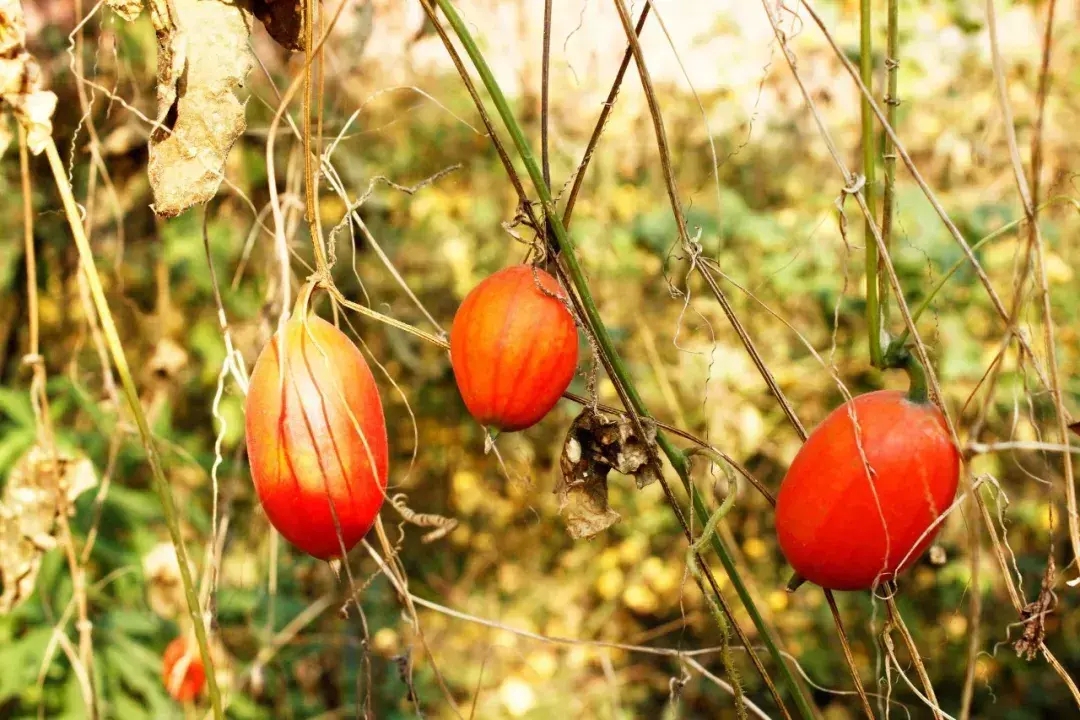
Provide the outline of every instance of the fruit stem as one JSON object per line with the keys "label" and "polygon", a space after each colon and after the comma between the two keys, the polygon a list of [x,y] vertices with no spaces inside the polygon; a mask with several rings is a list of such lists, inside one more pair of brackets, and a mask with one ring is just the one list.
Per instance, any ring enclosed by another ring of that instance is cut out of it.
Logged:
{"label": "fruit stem", "polygon": [[927,377],[925,369],[919,360],[905,347],[897,348],[895,346],[890,348],[885,357],[885,368],[902,368],[908,376],[910,384],[907,396],[911,402],[921,404],[929,403],[929,393]]}
{"label": "fruit stem", "polygon": [[306,317],[310,304],[311,299],[318,285],[317,281],[310,279],[300,290],[293,307],[291,319],[297,319],[302,320]]}
{"label": "fruit stem", "polygon": [[786,585],[786,589],[788,593],[793,593],[798,590],[801,586],[807,582],[807,579],[796,572],[791,577]]}

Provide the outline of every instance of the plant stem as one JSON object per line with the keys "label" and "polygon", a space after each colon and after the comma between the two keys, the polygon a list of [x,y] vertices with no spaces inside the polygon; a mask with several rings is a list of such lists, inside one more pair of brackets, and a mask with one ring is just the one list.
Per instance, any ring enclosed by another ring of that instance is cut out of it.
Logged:
{"label": "plant stem", "polygon": [[135,420],[146,453],[171,539],[176,552],[182,582],[190,616],[206,673],[207,689],[214,717],[218,720],[223,720],[221,700],[207,637],[207,631],[191,574],[189,556],[181,533],[178,515],[154,440],[123,350],[123,346],[113,320],[98,272],[95,265],[91,248],[80,219],[80,214],[67,179],[67,175],[54,141],[50,138],[45,148],[50,165],[80,257],[110,353],[122,383],[124,394]]}
{"label": "plant stem", "polygon": [[[887,21],[887,45],[885,62],[887,77],[887,88],[885,100],[888,123],[896,128],[896,112],[900,102],[898,96],[899,40],[898,25],[898,12],[899,0],[888,0]],[[881,230],[886,251],[891,252],[895,206],[895,171],[897,159],[892,138],[885,134],[884,139],[883,155],[884,177],[882,220]],[[886,323],[888,319],[889,296],[886,291],[881,297],[881,309],[880,316]],[[870,112],[867,104],[865,112]]]}
{"label": "plant stem", "polygon": [[[865,178],[864,197],[870,216],[865,222],[865,241],[866,308],[871,362],[875,367],[882,367],[883,357],[881,340],[882,316],[879,300],[879,257],[877,245],[873,238],[870,219],[876,215],[874,194],[876,158],[873,123],[874,119],[868,101],[863,97],[861,104],[863,174]],[[873,63],[872,50],[871,0],[860,0],[860,72],[863,82],[868,88],[872,86]]]}
{"label": "plant stem", "polygon": [[[628,369],[616,349],[596,306],[574,252],[574,244],[557,212],[549,189],[546,185],[540,168],[519,124],[514,117],[507,101],[469,30],[450,0],[436,0],[477,70],[504,124],[533,183],[557,239],[566,270],[579,296],[586,315],[596,334],[596,339],[636,413],[645,418],[651,417],[644,402],[631,381]],[[802,717],[809,719],[815,716],[810,704],[779,651],[774,637],[755,606],[727,548],[715,534],[709,543],[717,553],[733,585],[747,609],[765,644],[792,691]],[[700,495],[690,481],[685,456],[659,431],[655,440],[683,482],[690,497],[695,514],[704,526],[711,515]]]}
{"label": "plant stem", "polygon": [[913,403],[926,404],[930,402],[929,397],[927,377],[925,369],[915,356],[905,351],[903,363],[903,367],[907,374],[910,382],[909,390],[906,397]]}

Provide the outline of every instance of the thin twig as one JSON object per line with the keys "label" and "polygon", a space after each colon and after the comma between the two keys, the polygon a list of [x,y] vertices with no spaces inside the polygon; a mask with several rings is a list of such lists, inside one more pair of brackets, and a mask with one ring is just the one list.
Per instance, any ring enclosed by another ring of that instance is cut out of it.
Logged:
{"label": "thin twig", "polygon": [[[1035,205],[1020,156],[1011,106],[1008,96],[1004,68],[997,37],[997,21],[994,0],[987,0],[986,4],[991,51],[996,87],[1003,116],[1011,161],[1018,189],[1028,221],[1035,254],[1035,268],[1041,296],[1044,331],[1044,348],[1050,381],[1049,387],[1054,404],[1059,433],[1063,444],[1069,446],[1071,436],[1063,400],[1057,357],[1056,332],[1047,277],[1044,244],[1035,209]],[[1066,454],[1063,458],[1063,463],[1069,534],[1073,551],[1073,562],[1080,561],[1080,519],[1071,457]]]}
{"label": "thin twig", "polygon": [[55,144],[50,137],[45,150],[85,272],[113,362],[121,379],[125,397],[134,416],[150,467],[171,539],[176,552],[187,605],[207,677],[207,690],[216,720],[224,720],[220,695],[207,636],[207,623],[200,606],[191,575],[188,552],[181,532],[179,518],[152,434],[140,401],[108,303],[80,217],[62,162]]}

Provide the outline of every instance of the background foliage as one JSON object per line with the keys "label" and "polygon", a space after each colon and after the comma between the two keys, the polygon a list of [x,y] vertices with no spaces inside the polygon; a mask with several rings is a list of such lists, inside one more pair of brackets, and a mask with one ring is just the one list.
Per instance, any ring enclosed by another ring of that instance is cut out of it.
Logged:
{"label": "background foliage", "polygon": [[[105,91],[152,115],[155,55],[150,19],[124,24],[104,8],[85,26],[84,74],[97,82],[91,118],[82,117],[67,45],[75,14],[45,2],[33,46],[61,97],[55,132],[87,214],[95,251],[200,573],[211,528],[215,458],[221,516],[229,519],[214,614],[232,718],[349,716],[364,692],[362,625],[355,612],[341,616],[344,588],[330,568],[283,545],[276,556],[243,459],[243,394],[227,381],[213,412],[225,350],[203,245],[204,222],[234,340],[249,366],[272,332],[279,309],[279,271],[271,238],[254,220],[267,201],[266,133],[281,90],[300,67],[257,31],[253,47],[268,69],[248,76],[248,130],[229,156],[228,183],[208,206],[162,221],[150,211],[145,122]],[[656,485],[638,492],[629,478],[611,476],[611,503],[623,520],[590,542],[569,539],[553,491],[563,435],[577,408],[567,400],[533,430],[498,438],[499,455],[484,452],[484,434],[463,409],[445,353],[398,331],[349,314],[353,327],[379,365],[392,451],[391,482],[415,510],[456,517],[461,525],[446,539],[424,545],[419,529],[405,525],[400,554],[414,595],[497,625],[556,637],[688,650],[716,647],[717,633],[685,568],[685,545]],[[860,220],[849,202],[847,238],[840,233],[836,207],[842,185],[774,44],[739,23],[753,11],[717,2],[705,41],[691,37],[674,2],[659,5],[687,56],[707,58],[728,40],[755,52],[721,70],[688,62],[697,97],[674,69],[659,90],[690,224],[730,282],[725,288],[805,424],[812,427],[843,398],[799,335],[832,363],[851,392],[906,385],[902,375],[871,370],[866,354]],[[515,197],[459,80],[445,68],[413,62],[424,50],[387,51],[402,18],[381,4],[357,3],[331,44],[325,135],[344,134],[332,157],[350,194],[361,195],[377,175],[411,186],[457,163],[461,166],[411,195],[379,184],[360,210],[370,238],[351,227],[337,234],[337,283],[347,296],[411,324],[434,331],[373,251],[373,237],[437,324],[448,328],[459,300],[483,276],[523,257],[528,248],[501,227],[515,216]],[[651,408],[662,418],[715,443],[775,490],[800,443],[679,245],[633,70],[575,210],[575,238],[597,302]],[[61,448],[88,456],[106,492],[81,495],[70,523],[80,548],[96,522],[98,535],[86,566],[96,682],[110,718],[182,717],[160,681],[160,653],[177,632],[184,605],[142,448],[101,353],[73,248],[43,161],[33,160],[33,194],[41,328],[51,414]],[[478,717],[659,717],[681,678],[682,717],[735,717],[729,694],[675,657],[589,645],[545,642],[420,606],[425,641],[457,702]],[[967,238],[978,238],[1021,216],[994,91],[981,2],[904,3],[899,134]],[[964,515],[954,512],[937,542],[945,560],[925,558],[901,580],[898,601],[946,709],[957,707],[969,656],[966,602],[973,592],[984,598],[973,716],[1013,719],[1066,716],[1075,711],[1069,692],[1043,660],[1019,660],[1009,644],[1021,633],[991,552],[982,549],[980,587],[972,586]],[[828,718],[856,717],[859,711],[821,592],[784,593],[787,575],[766,501],[747,491],[726,524],[761,606],[816,689],[813,696]],[[61,550],[46,553],[32,598],[0,619],[0,717],[84,717],[77,680],[53,633],[76,634],[68,613],[73,587]],[[1051,554],[1060,569],[1069,565],[1059,455],[1012,450],[973,456],[970,473],[995,477],[1001,491],[989,492],[1031,600]],[[36,440],[25,365],[28,324],[18,157],[10,150],[0,173],[0,478]],[[351,558],[370,632],[373,706],[378,717],[451,717],[430,662],[388,582],[359,550]],[[921,321],[950,406],[965,426],[978,414],[983,398],[968,402],[998,351],[1004,328],[969,267],[963,268]],[[1059,8],[1045,131],[1044,196],[1074,195],[1080,67],[1074,8]],[[1042,223],[1067,407],[1080,405],[1075,209],[1061,203],[1044,211]],[[895,264],[913,304],[961,254],[915,186],[901,173]],[[555,62],[553,168],[556,191],[577,164],[599,104],[580,104],[592,87],[607,87],[624,45],[617,40],[593,67]],[[1053,405],[1010,351],[979,442],[1051,440]],[[1045,3],[1000,3],[1010,88],[1022,148],[1030,141]],[[816,34],[803,26],[793,41],[801,68],[850,165],[858,166],[857,97]],[[863,592],[838,597],[857,664],[870,692],[886,693],[880,646],[883,605]],[[301,186],[298,143],[282,132],[276,143],[278,189],[291,199],[294,288],[312,262],[309,238],[295,210]],[[1057,581],[1058,607],[1046,618],[1047,644],[1074,676],[1080,669],[1079,627],[1068,572]],[[1008,291],[1026,232],[988,243],[978,257],[1000,292]],[[540,48],[493,35],[488,57],[507,74]],[[858,53],[853,2],[820,3],[847,50]],[[538,146],[537,79],[522,76],[515,106]],[[314,617],[263,666],[251,663],[289,621],[312,607]],[[928,709],[893,675],[891,712],[929,718]],[[111,180],[88,193],[90,120]],[[346,206],[324,188],[320,213],[326,230],[340,223]],[[739,659],[749,695],[769,709],[759,678]],[[1021,320],[1037,348],[1041,321],[1034,302]],[[617,403],[609,382],[600,380],[600,400]],[[718,654],[694,657],[720,675]],[[573,43],[574,33],[556,31],[554,48]],[[589,362],[571,389],[586,394]],[[399,517],[388,507],[383,516],[394,538]],[[603,23],[582,14],[583,37]],[[560,21],[574,29],[578,15],[564,8]],[[401,667],[412,667],[415,705]]]}

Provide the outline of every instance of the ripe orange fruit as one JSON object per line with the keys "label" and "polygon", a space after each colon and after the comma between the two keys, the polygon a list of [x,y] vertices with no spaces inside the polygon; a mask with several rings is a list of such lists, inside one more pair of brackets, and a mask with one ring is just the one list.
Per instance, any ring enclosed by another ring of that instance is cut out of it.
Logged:
{"label": "ripe orange fruit", "polygon": [[[205,669],[197,647],[192,646],[190,650],[184,637],[180,636],[171,641],[164,652],[162,661],[163,669],[163,679],[167,690],[171,697],[181,702],[191,702],[200,693],[205,683]],[[178,667],[181,663],[186,664],[186,668]]]}
{"label": "ripe orange fruit", "polygon": [[[949,435],[943,414],[932,403],[915,401],[899,391],[879,391],[862,394],[834,410],[811,434],[788,469],[777,497],[775,520],[780,548],[794,571],[823,588],[838,590],[870,589],[879,581],[890,580],[920,557],[941,527],[930,528],[953,501],[958,485],[960,457]],[[857,442],[851,413],[856,416],[860,435]],[[872,470],[872,483],[866,469],[867,463]]]}
{"label": "ripe orange fruit", "polygon": [[261,353],[253,369],[245,405],[247,451],[256,492],[271,524],[292,544],[318,559],[339,557],[350,550],[369,532],[383,503],[388,474],[388,441],[380,396],[368,364],[355,344],[333,325],[313,315],[308,317],[307,330],[298,315],[289,320]]}
{"label": "ripe orange fruit", "polygon": [[499,271],[482,281],[465,298],[455,316],[450,335],[451,362],[458,387],[468,410],[481,424],[505,431],[521,430],[535,424],[551,410],[568,387],[576,370],[578,355],[578,337],[574,319],[565,305],[566,295],[554,278],[543,270],[526,265],[517,265]]}

